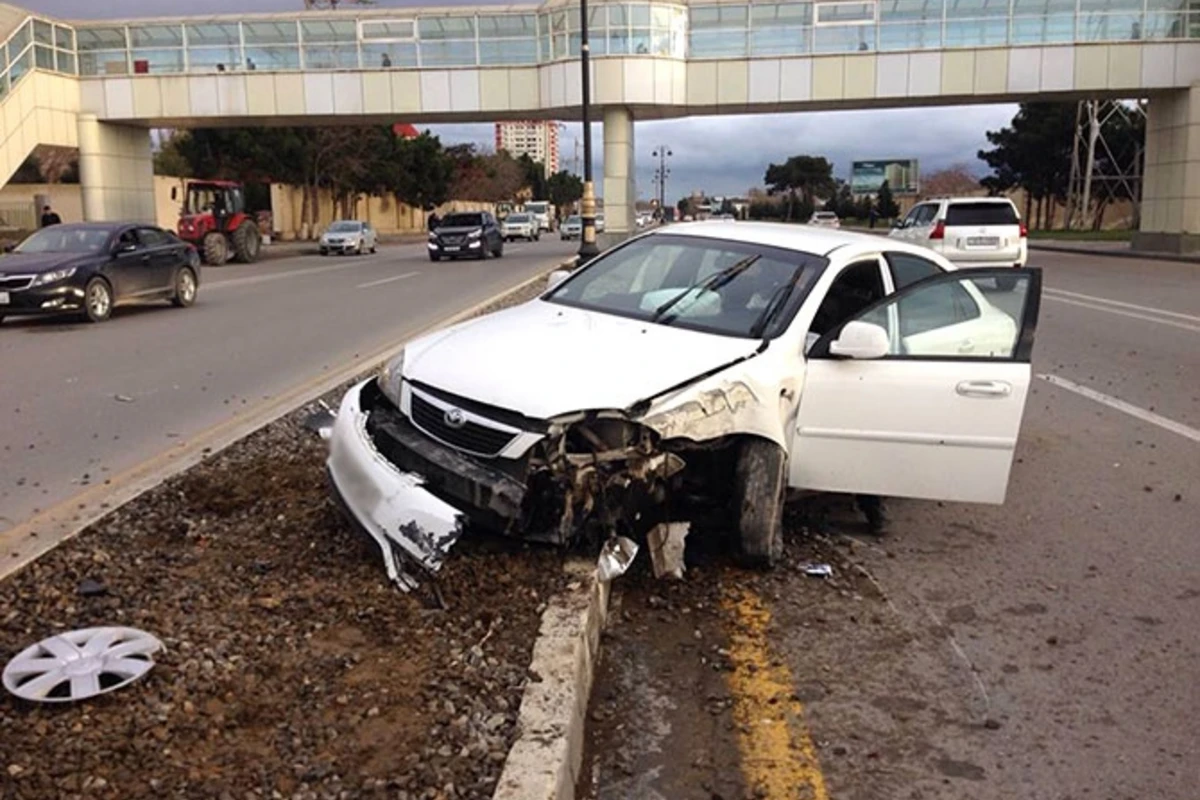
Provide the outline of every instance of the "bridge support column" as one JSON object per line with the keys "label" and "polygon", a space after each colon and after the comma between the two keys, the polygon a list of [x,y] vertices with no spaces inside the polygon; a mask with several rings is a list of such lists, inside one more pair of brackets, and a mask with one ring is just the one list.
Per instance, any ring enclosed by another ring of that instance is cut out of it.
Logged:
{"label": "bridge support column", "polygon": [[1193,84],[1189,89],[1151,95],[1147,112],[1145,155],[1140,227],[1133,240],[1134,249],[1189,253],[1200,251],[1200,84]]}
{"label": "bridge support column", "polygon": [[603,191],[605,226],[605,233],[598,238],[601,248],[610,247],[629,237],[636,231],[635,210],[637,200],[634,135],[634,122],[631,110],[624,107],[606,107],[603,113],[604,169]]}
{"label": "bridge support column", "polygon": [[78,122],[79,166],[83,213],[85,221],[109,221],[126,220],[151,223],[156,222],[156,206],[153,175],[153,160],[149,129],[101,122],[95,115],[80,115]]}

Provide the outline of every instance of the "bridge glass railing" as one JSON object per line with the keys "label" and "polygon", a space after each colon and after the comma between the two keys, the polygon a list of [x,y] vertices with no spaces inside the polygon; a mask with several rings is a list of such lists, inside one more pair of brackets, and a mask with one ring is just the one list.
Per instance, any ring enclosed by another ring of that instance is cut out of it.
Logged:
{"label": "bridge glass railing", "polygon": [[[29,20],[0,50],[4,70],[0,93],[32,68],[87,75],[198,73],[255,71],[429,68],[535,65],[579,57],[580,21],[578,8],[520,10],[449,9],[444,13],[394,11],[330,15],[302,14],[293,17],[82,25],[75,30],[43,20]],[[598,3],[589,8],[590,43],[593,56],[641,56],[704,59],[1126,41],[1200,38],[1200,0],[787,0],[779,2],[678,4],[667,2]]]}

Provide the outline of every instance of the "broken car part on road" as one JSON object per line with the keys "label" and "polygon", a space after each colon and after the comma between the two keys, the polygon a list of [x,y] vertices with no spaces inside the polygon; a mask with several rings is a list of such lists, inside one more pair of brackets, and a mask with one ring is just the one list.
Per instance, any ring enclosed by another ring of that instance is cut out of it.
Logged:
{"label": "broken car part on road", "polygon": [[782,503],[787,488],[978,502],[1003,502],[1028,387],[1041,279],[1037,270],[1003,270],[1017,285],[1000,289],[997,270],[956,270],[931,252],[875,237],[767,224],[706,223],[668,227],[631,240],[555,283],[538,299],[418,338],[379,373],[347,391],[333,427],[328,465],[334,488],[352,516],[380,545],[390,578],[410,589],[413,567],[435,573],[468,523],[537,542],[595,547],[621,536],[639,542],[658,525],[727,516],[748,565],[771,566],[781,554]]}

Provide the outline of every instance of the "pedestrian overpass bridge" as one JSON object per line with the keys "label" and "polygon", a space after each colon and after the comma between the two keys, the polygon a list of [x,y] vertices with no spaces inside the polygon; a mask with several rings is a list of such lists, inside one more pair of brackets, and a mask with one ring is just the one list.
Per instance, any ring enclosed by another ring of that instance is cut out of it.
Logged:
{"label": "pedestrian overpass bridge", "polygon": [[[608,230],[629,232],[636,198],[633,120],[690,116],[1095,98],[1149,98],[1148,125],[1140,243],[1160,249],[1200,250],[1200,0],[720,0],[599,3],[588,9],[594,105],[604,124],[604,196]],[[84,214],[90,219],[154,218],[150,128],[236,125],[487,122],[509,118],[579,119],[581,111],[579,8],[562,0],[536,5],[380,9],[95,21],[55,20],[0,3],[0,181],[6,181],[38,144],[79,147]],[[888,149],[903,152],[902,132],[894,132]]]}

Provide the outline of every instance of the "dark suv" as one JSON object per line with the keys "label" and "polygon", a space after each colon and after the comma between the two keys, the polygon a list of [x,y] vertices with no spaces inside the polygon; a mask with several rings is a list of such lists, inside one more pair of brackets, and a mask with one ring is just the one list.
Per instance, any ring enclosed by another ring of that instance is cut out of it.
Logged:
{"label": "dark suv", "polygon": [[489,212],[463,212],[448,214],[428,236],[428,249],[430,260],[435,262],[444,258],[454,258],[467,257],[485,259],[489,253],[497,258],[503,255],[503,237],[495,218]]}

